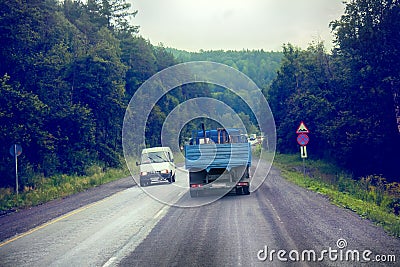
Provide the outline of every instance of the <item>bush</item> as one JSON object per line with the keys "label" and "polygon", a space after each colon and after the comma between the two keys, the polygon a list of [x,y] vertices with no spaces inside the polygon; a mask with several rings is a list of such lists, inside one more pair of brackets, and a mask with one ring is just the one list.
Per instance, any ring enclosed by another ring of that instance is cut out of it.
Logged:
{"label": "bush", "polygon": [[92,176],[94,175],[103,173],[103,168],[97,165],[92,165],[88,167],[85,170],[85,175],[88,176]]}
{"label": "bush", "polygon": [[254,157],[259,158],[261,156],[261,152],[262,148],[261,144],[258,144],[254,147],[253,152]]}

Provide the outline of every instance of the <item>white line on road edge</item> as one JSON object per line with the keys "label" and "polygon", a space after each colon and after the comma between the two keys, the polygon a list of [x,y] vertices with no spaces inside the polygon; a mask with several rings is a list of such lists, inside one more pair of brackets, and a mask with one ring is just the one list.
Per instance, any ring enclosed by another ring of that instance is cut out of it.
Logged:
{"label": "white line on road edge", "polygon": [[118,257],[111,257],[103,266],[103,267],[107,267],[112,266],[112,265],[115,261],[117,258]]}
{"label": "white line on road edge", "polygon": [[154,219],[157,219],[163,212],[169,208],[169,206],[165,206],[159,211],[158,212],[154,217]]}

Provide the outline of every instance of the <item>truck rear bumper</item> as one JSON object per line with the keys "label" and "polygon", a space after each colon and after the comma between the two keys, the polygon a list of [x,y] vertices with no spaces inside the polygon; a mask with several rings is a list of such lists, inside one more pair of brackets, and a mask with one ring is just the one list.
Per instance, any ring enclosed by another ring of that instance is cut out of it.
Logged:
{"label": "truck rear bumper", "polygon": [[191,197],[205,196],[210,195],[220,195],[222,196],[230,193],[243,194],[249,194],[249,186],[250,186],[249,182],[240,182],[236,184],[227,182],[228,183],[224,183],[218,182],[220,183],[214,183],[202,185],[198,184],[191,184],[190,187],[190,193]]}

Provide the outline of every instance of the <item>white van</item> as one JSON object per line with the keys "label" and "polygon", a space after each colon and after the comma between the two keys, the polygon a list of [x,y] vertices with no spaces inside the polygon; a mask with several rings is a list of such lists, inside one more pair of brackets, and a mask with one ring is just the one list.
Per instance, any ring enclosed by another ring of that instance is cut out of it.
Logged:
{"label": "white van", "polygon": [[155,147],[143,149],[141,156],[141,162],[136,164],[140,167],[140,186],[147,186],[153,184],[151,183],[167,182],[171,183],[175,182],[175,178],[176,170],[174,162],[173,153],[169,147]]}

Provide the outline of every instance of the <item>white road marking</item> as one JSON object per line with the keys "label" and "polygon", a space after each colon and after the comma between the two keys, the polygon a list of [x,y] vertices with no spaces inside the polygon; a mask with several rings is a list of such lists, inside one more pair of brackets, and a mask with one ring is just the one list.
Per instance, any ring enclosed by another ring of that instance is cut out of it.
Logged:
{"label": "white road marking", "polygon": [[163,213],[163,209],[162,209],[159,211],[158,212],[154,217],[154,219],[156,219]]}
{"label": "white road marking", "polygon": [[103,267],[107,267],[112,266],[112,265],[115,261],[117,258],[118,257],[111,257],[103,266]]}

